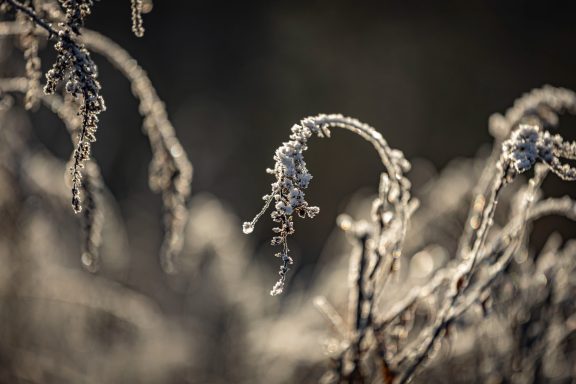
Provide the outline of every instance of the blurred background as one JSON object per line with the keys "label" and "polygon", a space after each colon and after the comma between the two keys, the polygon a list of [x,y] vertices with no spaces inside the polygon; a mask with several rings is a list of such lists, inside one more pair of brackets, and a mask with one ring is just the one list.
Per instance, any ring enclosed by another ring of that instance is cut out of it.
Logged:
{"label": "blurred background", "polygon": [[[319,113],[340,113],[355,117],[379,129],[392,147],[402,150],[410,160],[425,158],[438,170],[456,157],[474,157],[482,146],[492,143],[486,126],[490,114],[504,111],[523,93],[546,84],[576,89],[576,55],[572,49],[576,36],[576,4],[571,1],[499,0],[441,1],[324,1],[154,1],[153,10],[144,16],[146,33],[140,40],[130,33],[129,2],[99,1],[86,26],[104,33],[128,50],[147,71],[166,107],[194,166],[193,193],[209,192],[228,204],[244,220],[250,219],[261,207],[260,197],[267,192],[272,178],[263,171],[273,165],[273,150],[288,138],[290,126],[306,116]],[[146,175],[151,154],[145,137],[140,134],[140,118],[127,81],[97,56],[106,107],[94,152],[107,182],[126,216],[138,215],[140,226],[131,238],[141,259],[155,262],[161,234],[159,226],[160,199],[148,190]],[[329,141],[315,140],[306,158],[315,180],[307,193],[311,203],[321,206],[321,214],[311,223],[303,220],[296,240],[298,268],[316,260],[336,219],[350,195],[363,187],[375,191],[381,167],[369,145],[347,132],[336,132]],[[69,139],[59,125],[43,127],[37,134],[64,159],[71,151]],[[269,219],[258,225],[252,238],[264,248],[271,236]],[[556,182],[553,188],[561,195],[570,184]],[[415,189],[421,180],[414,174]]]}
{"label": "blurred background", "polygon": [[[342,113],[377,127],[392,147],[400,149],[416,165],[410,177],[417,191],[453,160],[486,154],[492,141],[486,124],[491,113],[504,112],[520,94],[546,84],[576,89],[575,2],[522,0],[409,1],[154,1],[152,12],[144,15],[145,37],[138,39],[130,31],[130,2],[98,1],[85,25],[113,39],[133,55],[147,72],[162,100],[194,167],[192,196],[209,200],[230,217],[239,235],[226,233],[243,247],[247,262],[265,270],[257,279],[263,284],[247,300],[273,306],[287,299],[267,296],[276,276],[277,262],[269,245],[271,222],[267,214],[250,237],[241,236],[240,222],[251,219],[261,208],[261,196],[268,192],[272,179],[264,170],[273,165],[273,150],[289,137],[289,128],[305,116],[321,113]],[[158,267],[158,251],[162,239],[161,198],[148,190],[147,175],[151,154],[147,138],[142,134],[137,102],[131,95],[130,84],[102,58],[95,56],[107,109],[103,114],[93,153],[101,167],[105,181],[117,203],[118,218],[126,232],[121,279],[103,257],[103,277],[115,276],[122,286],[151,299],[160,311],[180,320],[190,334],[193,311],[187,305],[186,294],[207,294],[205,290],[219,289],[188,281],[169,281]],[[290,288],[309,286],[318,261],[333,230],[336,217],[359,196],[367,196],[376,191],[381,165],[371,146],[348,132],[335,130],[330,140],[314,139],[305,157],[314,178],[307,193],[309,203],[322,207],[316,220],[299,220],[291,246],[295,260]],[[34,135],[56,156],[66,161],[72,150],[68,134],[47,110],[30,116]],[[572,186],[553,179],[544,186],[552,196],[573,193]],[[216,382],[217,374],[191,378],[185,365],[173,376],[193,382]],[[561,229],[566,236],[574,236],[574,227],[555,219],[540,225]],[[42,52],[44,73],[54,58],[51,47]],[[203,230],[219,231],[229,227],[213,222]],[[563,136],[574,140],[576,134],[566,130]],[[69,265],[80,262],[72,256]],[[541,246],[544,236],[535,240]]]}

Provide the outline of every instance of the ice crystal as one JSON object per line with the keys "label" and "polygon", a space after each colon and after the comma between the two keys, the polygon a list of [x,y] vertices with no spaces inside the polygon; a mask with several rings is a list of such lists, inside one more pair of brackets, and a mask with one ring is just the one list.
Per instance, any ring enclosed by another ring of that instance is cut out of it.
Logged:
{"label": "ice crystal", "polygon": [[263,209],[252,221],[243,223],[243,232],[247,234],[252,232],[255,224],[271,203],[274,202],[274,209],[271,214],[271,218],[276,224],[272,231],[276,234],[271,241],[272,245],[281,245],[284,250],[280,253],[275,255],[283,261],[279,272],[280,278],[271,291],[272,296],[282,293],[285,285],[286,275],[293,260],[288,254],[287,237],[295,232],[293,219],[295,214],[302,218],[307,217],[312,218],[320,212],[318,207],[309,205],[305,198],[304,190],[309,186],[312,176],[307,169],[303,154],[307,149],[308,139],[314,134],[322,135],[321,131],[312,119],[303,119],[300,125],[296,124],[291,129],[290,141],[284,142],[274,153],[275,165],[273,169],[267,169],[268,173],[274,175],[277,180],[271,184],[271,193],[262,197],[266,202]]}

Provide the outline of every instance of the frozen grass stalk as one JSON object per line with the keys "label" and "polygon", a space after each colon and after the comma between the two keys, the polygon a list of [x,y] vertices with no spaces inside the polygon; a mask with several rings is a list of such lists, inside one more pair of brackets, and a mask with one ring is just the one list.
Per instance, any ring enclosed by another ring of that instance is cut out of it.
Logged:
{"label": "frozen grass stalk", "polygon": [[[274,245],[281,246],[283,250],[275,255],[281,259],[280,278],[271,291],[272,296],[283,292],[289,267],[294,262],[290,256],[287,242],[288,236],[294,234],[294,216],[314,218],[319,212],[319,207],[310,205],[305,198],[305,191],[308,187],[312,177],[306,166],[303,153],[308,149],[308,140],[315,135],[322,138],[330,136],[330,128],[342,128],[354,132],[372,144],[377,151],[385,168],[386,172],[381,181],[381,198],[375,206],[374,214],[385,226],[390,223],[384,223],[388,205],[392,206],[401,218],[401,234],[397,243],[389,250],[393,258],[392,265],[395,265],[400,255],[400,248],[408,218],[408,208],[410,182],[402,175],[411,167],[400,151],[391,149],[380,133],[370,126],[355,119],[336,114],[327,115],[323,114],[305,118],[291,128],[290,140],[282,144],[274,153],[275,164],[273,169],[267,169],[267,173],[274,175],[277,180],[271,184],[271,192],[263,197],[265,204],[261,211],[250,221],[243,224],[243,233],[251,233],[256,223],[273,202],[274,208],[271,214],[272,220],[278,225],[272,229],[275,235],[270,242]],[[379,248],[385,247],[382,243]]]}

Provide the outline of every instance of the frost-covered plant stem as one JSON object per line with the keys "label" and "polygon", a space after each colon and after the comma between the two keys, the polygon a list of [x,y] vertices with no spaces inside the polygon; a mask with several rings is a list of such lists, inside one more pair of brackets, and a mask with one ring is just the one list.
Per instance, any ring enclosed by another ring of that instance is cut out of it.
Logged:
{"label": "frost-covered plant stem", "polygon": [[[497,166],[498,171],[494,176],[492,189],[487,204],[482,215],[482,219],[472,248],[467,258],[459,267],[457,273],[453,279],[436,320],[430,328],[422,333],[414,344],[414,348],[405,350],[397,359],[397,365],[406,365],[401,371],[401,375],[397,382],[402,383],[408,382],[412,377],[417,369],[430,353],[440,336],[456,317],[455,313],[459,313],[455,309],[459,300],[469,285],[469,279],[475,267],[480,251],[483,247],[490,227],[491,227],[500,191],[505,185],[513,180],[515,176],[531,168],[539,156],[546,162],[549,162],[547,147],[538,148],[536,143],[537,137],[537,127],[529,126],[521,126],[502,146],[502,153]],[[531,191],[527,199],[526,212],[531,202],[534,190],[540,184],[540,180],[531,183]],[[514,242],[513,250],[518,245]]]}
{"label": "frost-covered plant stem", "polygon": [[556,127],[559,122],[558,114],[566,112],[576,112],[576,93],[568,89],[554,87],[547,85],[541,88],[535,89],[523,95],[515,101],[513,106],[507,110],[504,115],[497,113],[492,115],[489,120],[489,130],[495,139],[495,143],[490,156],[487,161],[476,188],[475,198],[468,215],[467,224],[460,239],[458,254],[464,254],[470,252],[470,248],[474,238],[486,200],[486,196],[489,192],[493,177],[493,173],[501,154],[501,145],[504,140],[509,137],[514,128],[523,122],[530,123],[536,123],[542,126]]}
{"label": "frost-covered plant stem", "polygon": [[[576,144],[565,142],[559,134],[553,136],[536,124],[521,124],[501,146],[501,153],[488,202],[483,211],[481,223],[477,232],[473,247],[456,269],[455,273],[444,275],[439,279],[432,279],[431,284],[423,289],[423,294],[427,295],[438,288],[443,280],[448,281],[448,292],[444,295],[441,306],[433,324],[422,332],[410,345],[394,358],[393,365],[398,374],[394,382],[403,383],[407,382],[412,378],[416,371],[428,357],[442,335],[455,319],[465,312],[495,280],[509,262],[526,230],[530,207],[548,169],[566,180],[574,180],[574,169],[567,164],[561,163],[561,158],[572,159],[576,154]],[[505,245],[504,252],[489,266],[481,279],[470,285],[472,274],[476,272],[479,262],[487,258],[487,253],[484,246],[488,231],[491,227],[499,193],[504,186],[514,180],[518,175],[527,171],[535,166],[537,161],[543,162],[542,166],[536,170],[525,198],[525,204],[518,220],[520,224],[512,235],[507,235],[500,241]],[[409,295],[410,299],[404,304],[401,311],[394,310],[393,316],[397,316],[414,303],[414,296]],[[386,320],[375,327],[375,333],[381,332],[382,326],[391,320]],[[559,212],[573,216],[573,206]]]}
{"label": "frost-covered plant stem", "polygon": [[58,84],[67,77],[66,91],[75,97],[82,96],[82,105],[79,112],[83,118],[82,126],[79,135],[72,157],[73,163],[70,170],[72,177],[72,205],[75,213],[79,213],[82,209],[80,192],[82,185],[82,172],[86,161],[91,157],[91,145],[96,139],[95,135],[98,124],[98,115],[105,110],[104,101],[100,94],[100,85],[97,79],[97,68],[84,46],[76,42],[72,35],[80,33],[78,29],[82,26],[84,17],[90,13],[91,1],[65,1],[62,5],[66,11],[66,21],[62,30],[56,30],[50,23],[39,17],[35,10],[15,0],[4,0],[16,10],[26,15],[35,24],[48,32],[48,38],[56,41],[54,47],[58,54],[56,61],[51,69],[46,74],[47,82],[43,91],[48,94],[54,93]]}
{"label": "frost-covered plant stem", "polygon": [[[271,186],[271,192],[263,197],[266,203],[263,208],[252,221],[243,223],[243,233],[251,233],[256,223],[269,206],[274,201],[274,210],[271,214],[272,219],[279,225],[272,230],[277,234],[272,240],[272,245],[282,245],[282,252],[276,254],[282,261],[279,280],[271,291],[272,295],[280,294],[284,289],[288,267],[292,260],[288,253],[287,238],[294,233],[293,217],[295,213],[302,217],[313,217],[319,213],[319,208],[308,204],[304,192],[312,178],[306,167],[303,154],[308,148],[308,140],[311,136],[330,137],[330,128],[342,128],[354,132],[372,144],[378,153],[385,168],[387,176],[381,179],[381,199],[374,209],[375,215],[380,218],[383,227],[389,224],[387,209],[391,205],[400,219],[400,237],[388,252],[396,261],[400,254],[400,249],[410,211],[408,207],[410,182],[402,175],[411,167],[400,151],[391,149],[380,133],[370,126],[355,119],[336,114],[308,117],[292,127],[290,139],[277,149],[274,156],[275,164],[274,169],[267,169],[268,173],[275,175],[276,180]],[[385,245],[383,241],[376,246],[382,252]]]}
{"label": "frost-covered plant stem", "polygon": [[133,93],[139,101],[139,111],[143,118],[143,130],[149,140],[152,151],[153,157],[149,167],[149,185],[154,192],[161,193],[164,207],[164,229],[165,233],[161,251],[161,265],[165,272],[172,273],[176,271],[176,257],[180,253],[183,243],[183,234],[188,215],[187,203],[191,192],[191,187],[193,168],[183,147],[176,135],[175,129],[169,119],[164,105],[145,71],[127,51],[110,39],[97,32],[89,30],[84,30],[80,40],[94,52],[103,56],[130,81]]}
{"label": "frost-covered plant stem", "polygon": [[[89,272],[95,272],[99,269],[100,261],[100,248],[102,235],[104,215],[102,206],[104,197],[103,194],[104,183],[97,163],[93,161],[86,162],[86,176],[82,186],[85,202],[85,206],[82,212],[82,225],[84,238],[82,244],[82,264]],[[76,133],[80,128],[80,123],[76,111],[69,105],[63,102],[62,98],[57,95],[38,94],[38,98],[45,106],[59,117],[66,127],[72,140]],[[26,94],[29,89],[29,81],[25,78],[14,78],[12,79],[0,79],[0,89],[5,92],[18,92]]]}
{"label": "frost-covered plant stem", "polygon": [[[146,73],[128,53],[116,43],[95,31],[83,30],[82,35],[77,37],[80,42],[94,52],[103,56],[129,80],[134,94],[140,101],[139,110],[144,119],[143,129],[149,140],[154,155],[149,168],[149,184],[151,189],[162,194],[164,209],[164,224],[165,234],[161,250],[161,265],[165,271],[171,273],[176,271],[176,257],[182,249],[184,228],[188,217],[187,204],[189,198],[193,169],[169,119],[164,106]],[[21,25],[13,22],[2,22],[0,26],[0,35],[20,35],[27,32]],[[77,182],[73,183],[74,201],[79,202],[81,186],[80,177],[76,177]],[[74,130],[75,136],[78,132],[82,142],[89,144],[94,132],[89,128],[87,137],[82,131]],[[83,168],[82,158],[77,158],[78,151],[74,151],[72,170],[79,170]],[[83,122],[90,128],[96,120],[86,120],[82,113]],[[40,22],[46,23],[40,18]]]}
{"label": "frost-covered plant stem", "polygon": [[530,187],[525,196],[524,206],[519,218],[523,224],[515,235],[506,240],[506,250],[501,258],[490,267],[486,278],[469,287],[469,279],[480,257],[478,252],[482,249],[495,211],[498,194],[505,183],[499,181],[504,172],[496,175],[495,186],[492,196],[492,203],[487,207],[484,215],[486,226],[481,226],[480,231],[485,231],[477,236],[471,258],[460,265],[456,273],[451,279],[450,290],[444,299],[443,305],[433,325],[422,333],[412,345],[396,357],[394,364],[402,367],[396,383],[405,383],[409,381],[420,366],[430,354],[441,335],[452,323],[459,316],[475,302],[507,264],[514,253],[526,228],[526,221],[536,192],[545,176],[545,172],[538,172],[534,179],[530,181]]}
{"label": "frost-covered plant stem", "polygon": [[492,225],[493,218],[501,189],[518,175],[525,172],[533,167],[538,159],[548,166],[550,170],[565,180],[576,180],[576,169],[567,164],[563,164],[560,160],[561,157],[572,159],[576,154],[576,144],[564,142],[562,137],[558,135],[553,136],[547,131],[543,131],[538,124],[522,124],[512,133],[510,138],[502,144],[501,155],[496,167],[497,171],[493,179],[491,191],[482,215],[481,222],[472,248],[469,254],[463,254],[467,261],[462,267],[462,272],[457,281],[457,288],[453,300],[457,299],[458,291],[462,291],[469,284],[467,280],[475,265],[477,257],[485,242],[489,229]]}
{"label": "frost-covered plant stem", "polygon": [[[375,317],[373,293],[375,289],[383,289],[384,281],[375,282],[370,274],[362,276],[365,271],[365,258],[353,256],[350,269],[351,280],[349,305],[351,334],[345,338],[345,345],[334,361],[336,366],[324,378],[331,383],[372,382],[378,376],[387,383],[405,383],[410,381],[418,369],[427,361],[450,326],[475,303],[483,303],[499,276],[503,274],[523,241],[529,222],[543,214],[558,213],[572,218],[576,214],[573,201],[556,200],[552,199],[535,205],[532,209],[537,192],[548,170],[565,180],[576,180],[576,169],[561,159],[574,159],[576,155],[576,143],[564,141],[561,136],[551,134],[544,129],[545,118],[538,118],[535,111],[529,109],[525,118],[521,118],[507,140],[500,139],[490,162],[491,171],[483,173],[476,200],[469,216],[469,225],[464,232],[454,264],[441,271],[422,288],[412,291],[405,300],[395,306],[383,317]],[[519,175],[535,167],[535,176],[530,181],[528,191],[523,197],[523,205],[491,244],[486,245],[493,222],[501,191]],[[416,303],[428,298],[438,300],[439,306],[431,324],[423,328],[409,344],[401,347],[396,339],[394,327],[403,327],[406,335],[411,326],[406,324]],[[539,98],[552,105],[552,110],[556,112],[571,108],[575,99],[570,91],[545,88],[544,92],[536,93],[537,98],[530,98],[531,109]],[[393,244],[398,232],[393,230],[397,217],[397,211],[385,211],[390,225],[383,225],[384,230],[380,233],[371,231],[370,240]],[[370,254],[370,241],[361,241],[361,223],[354,223],[348,219],[340,222],[341,227],[352,234],[362,255]],[[371,358],[376,358],[381,370],[376,376],[373,370],[363,368],[375,363]],[[371,252],[378,255],[377,247]],[[386,183],[386,173],[381,184]],[[550,120],[550,112],[545,115]],[[543,113],[540,107],[537,113]]]}

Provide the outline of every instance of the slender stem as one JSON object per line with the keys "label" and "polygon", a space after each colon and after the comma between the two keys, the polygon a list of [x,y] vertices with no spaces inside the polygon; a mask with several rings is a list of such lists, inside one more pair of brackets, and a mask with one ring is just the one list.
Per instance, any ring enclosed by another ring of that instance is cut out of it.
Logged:
{"label": "slender stem", "polygon": [[56,36],[59,36],[58,31],[53,28],[51,24],[39,17],[36,13],[32,8],[28,7],[16,0],[3,0],[11,5],[16,9],[21,12],[25,13],[35,24],[41,27],[47,31],[49,35],[49,39]]}
{"label": "slender stem", "polygon": [[492,195],[493,200],[485,210],[484,221],[480,229],[480,233],[475,242],[471,259],[460,274],[456,275],[457,284],[452,293],[440,311],[438,318],[431,329],[431,334],[414,342],[415,347],[402,352],[398,359],[398,366],[408,361],[407,365],[403,371],[398,383],[404,383],[410,380],[419,366],[426,358],[445,329],[458,317],[477,300],[481,292],[487,289],[508,263],[518,246],[521,238],[525,232],[529,216],[528,212],[532,207],[534,194],[542,182],[547,172],[537,170],[535,176],[530,182],[530,186],[525,199],[525,205],[519,219],[520,227],[508,243],[505,255],[489,269],[487,278],[465,293],[464,292],[468,286],[468,280],[472,272],[481,247],[476,248],[478,244],[482,245],[486,238],[486,234],[490,225],[484,224],[492,219],[494,213],[498,194],[505,182],[496,180]]}

